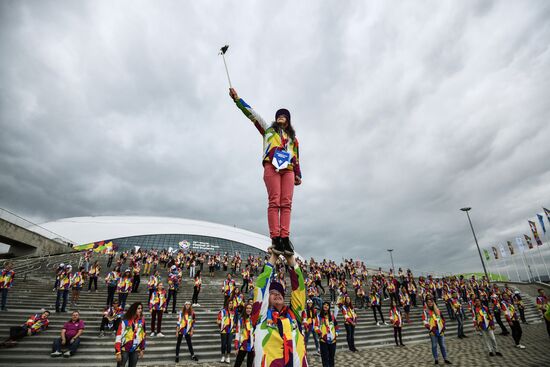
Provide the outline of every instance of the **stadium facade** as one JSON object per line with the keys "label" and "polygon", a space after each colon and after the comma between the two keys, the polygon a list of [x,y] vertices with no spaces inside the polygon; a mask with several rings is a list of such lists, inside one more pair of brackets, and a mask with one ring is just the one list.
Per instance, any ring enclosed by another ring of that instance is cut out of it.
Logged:
{"label": "stadium facade", "polygon": [[124,216],[99,216],[95,217],[80,217],[66,218],[41,224],[40,226],[53,232],[58,233],[80,245],[102,242],[113,242],[120,251],[133,249],[137,246],[146,249],[154,248],[161,249],[186,249],[214,253],[228,253],[232,254],[238,251],[242,256],[264,254],[272,243],[269,237],[238,228],[214,223],[180,218],[161,217]]}

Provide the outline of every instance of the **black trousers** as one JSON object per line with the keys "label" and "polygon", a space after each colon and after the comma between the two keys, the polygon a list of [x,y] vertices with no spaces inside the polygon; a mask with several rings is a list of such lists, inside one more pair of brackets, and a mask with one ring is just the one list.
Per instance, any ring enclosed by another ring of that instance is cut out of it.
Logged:
{"label": "black trousers", "polygon": [[194,289],[192,297],[192,304],[198,304],[198,296],[200,292],[200,289],[198,287],[194,287]]}
{"label": "black trousers", "polygon": [[114,302],[114,297],[116,290],[116,286],[108,286],[108,290],[107,303],[108,306],[112,306],[113,300]]}
{"label": "black trousers", "polygon": [[230,354],[231,352],[232,334],[230,333],[222,333],[220,334],[221,338],[221,353],[222,355],[226,354]]}
{"label": "black trousers", "polygon": [[[104,331],[106,327],[109,323],[109,320],[105,317],[103,317],[102,320],[100,327],[100,331]],[[113,326],[112,329],[113,331],[117,331],[121,320],[122,319],[118,318],[112,321]]]}
{"label": "black trousers", "polygon": [[494,312],[494,316],[497,323],[500,327],[501,329],[503,334],[509,334],[509,333],[502,321],[501,316],[501,312]]}
{"label": "black trousers", "polygon": [[[402,338],[402,328],[400,327],[394,327],[394,336],[395,344],[398,345],[400,344],[403,345]],[[398,341],[398,336],[399,338],[399,344]]]}
{"label": "black trousers", "polygon": [[166,305],[166,312],[168,312],[170,301],[173,297],[172,309],[172,313],[175,313],[177,300],[177,290],[173,289],[170,289],[168,292],[167,300]]}
{"label": "black trousers", "polygon": [[381,319],[383,323],[385,322],[384,319],[381,309],[381,305],[374,305],[376,306],[371,306],[374,316],[375,320],[375,322],[378,322],[377,316],[376,313],[377,310],[380,315]]}
{"label": "black trousers", "polygon": [[91,277],[90,277],[88,285],[88,290],[91,290],[92,284],[93,282],[94,286],[94,288],[97,292],[97,276],[93,276]]}
{"label": "black trousers", "polygon": [[10,339],[13,340],[18,340],[24,338],[26,335],[27,337],[27,330],[28,330],[26,326],[16,326],[10,328]]}
{"label": "black trousers", "polygon": [[323,367],[333,367],[335,366],[334,357],[335,359],[336,344],[335,342],[330,344],[328,344],[324,342],[320,342],[320,350],[322,361],[322,363]]}
{"label": "black trousers", "polygon": [[122,361],[119,363],[117,363],[117,367],[124,367],[128,364],[128,367],[133,367],[137,366],[137,364],[139,356],[139,352],[135,351],[133,352],[123,352],[121,353]]}
{"label": "black trousers", "polygon": [[345,326],[346,332],[346,336],[348,347],[351,351],[355,350],[354,338],[354,334],[355,326],[351,324],[347,324],[346,322]]}
{"label": "black trousers", "polygon": [[[187,335],[186,333],[185,338],[191,356],[194,356],[193,347],[192,345],[191,338],[188,333]],[[180,348],[183,336],[184,335],[180,333],[178,336],[177,340],[176,351],[176,357],[179,357]]]}
{"label": "black trousers", "polygon": [[512,321],[511,328],[512,336],[516,345],[520,344],[521,339],[522,335],[522,330],[519,321]]}
{"label": "black trousers", "polygon": [[545,318],[544,318],[546,325],[547,332],[550,338],[550,320],[549,320]]}
{"label": "black trousers", "polygon": [[236,359],[234,367],[240,367],[246,356],[247,360],[247,367],[253,367],[254,362],[254,358],[255,352],[253,351],[248,352],[243,350],[239,350]]}
{"label": "black trousers", "polygon": [[138,274],[134,275],[133,280],[132,292],[134,292],[134,293],[139,291],[140,280],[140,276],[141,275]]}

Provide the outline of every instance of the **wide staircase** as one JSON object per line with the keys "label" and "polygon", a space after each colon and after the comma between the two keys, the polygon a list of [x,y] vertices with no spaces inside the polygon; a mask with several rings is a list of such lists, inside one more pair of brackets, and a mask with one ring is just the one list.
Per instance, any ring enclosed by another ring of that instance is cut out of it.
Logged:
{"label": "wide staircase", "polygon": [[[91,261],[99,260],[102,267],[101,276],[98,281],[98,291],[89,293],[85,283],[77,307],[70,306],[70,296],[66,313],[55,313],[56,292],[52,291],[55,277],[54,270],[59,263],[71,264],[74,271],[82,260],[80,253],[74,253],[35,259],[26,259],[15,262],[16,278],[14,284],[8,295],[8,311],[0,313],[0,337],[7,338],[9,334],[9,327],[23,324],[29,316],[44,308],[52,311],[49,328],[38,335],[24,338],[16,347],[0,350],[0,366],[36,366],[37,364],[55,366],[114,366],[114,334],[108,333],[103,337],[99,337],[99,329],[107,293],[105,284],[102,280],[108,270],[106,256],[95,254]],[[218,329],[216,323],[217,313],[222,306],[223,300],[220,290],[226,273],[219,271],[213,279],[203,273],[203,285],[199,298],[200,307],[195,308],[197,320],[193,340],[193,347],[200,362],[208,361],[217,362],[220,356],[220,345]],[[164,314],[162,325],[162,330],[165,337],[147,337],[147,346],[145,356],[140,365],[174,364],[176,339],[175,326],[178,315]],[[78,352],[69,359],[50,357],[52,342],[59,337],[62,326],[70,317],[70,310],[79,310],[86,327]],[[355,332],[356,347],[360,349],[384,345],[393,345],[393,328],[388,325],[377,326],[371,310],[359,309],[358,314],[358,325]],[[422,325],[421,316],[422,308],[411,308],[411,323],[403,326],[403,340],[405,344],[426,341],[426,331]],[[142,276],[139,292],[128,295],[127,305],[137,301],[142,302],[146,311],[145,315],[149,334],[150,316],[147,305],[147,276]],[[178,309],[192,296],[193,283],[187,272],[184,277],[177,299]],[[532,298],[525,296],[527,322],[541,322]],[[338,348],[346,348],[344,322],[339,313],[340,333]],[[456,322],[448,319],[446,337],[456,337]],[[191,360],[184,341],[180,353],[180,362]],[[309,358],[321,358],[316,355],[313,341],[310,337],[308,348]],[[473,326],[468,314],[465,323],[465,331],[467,335],[472,334]],[[389,301],[384,301],[382,311],[387,322]],[[166,269],[161,268],[161,277],[166,281]],[[446,316],[446,311],[442,301],[437,302]],[[240,286],[240,276],[236,282]]]}

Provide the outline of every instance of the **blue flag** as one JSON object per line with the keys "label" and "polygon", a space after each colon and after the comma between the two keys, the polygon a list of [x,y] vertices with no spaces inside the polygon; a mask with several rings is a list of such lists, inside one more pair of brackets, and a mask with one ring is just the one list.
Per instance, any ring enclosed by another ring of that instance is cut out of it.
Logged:
{"label": "blue flag", "polygon": [[543,216],[539,214],[537,214],[537,216],[543,230],[543,233],[546,233],[545,224],[544,226]]}

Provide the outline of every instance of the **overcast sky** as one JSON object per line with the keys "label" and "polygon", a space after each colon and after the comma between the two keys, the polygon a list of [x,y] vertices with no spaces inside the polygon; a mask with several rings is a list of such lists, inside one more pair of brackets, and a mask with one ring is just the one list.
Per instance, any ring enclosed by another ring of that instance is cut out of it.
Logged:
{"label": "overcast sky", "polygon": [[[0,206],[39,223],[69,216],[103,215],[140,215],[171,216],[211,221],[268,234],[266,215],[267,197],[262,178],[262,137],[228,97],[228,84],[219,48],[228,42],[227,62],[234,87],[245,100],[269,121],[277,108],[288,107],[300,142],[303,183],[294,194],[291,235],[298,251],[307,257],[360,258],[372,266],[389,266],[388,248],[393,248],[396,266],[442,271],[478,270],[482,269],[466,217],[458,208],[469,205],[481,247],[488,247],[530,231],[526,220],[550,205],[550,1],[436,1],[421,2],[307,1],[158,2],[132,1],[1,1],[0,9]],[[549,244],[543,247],[550,264]]]}

